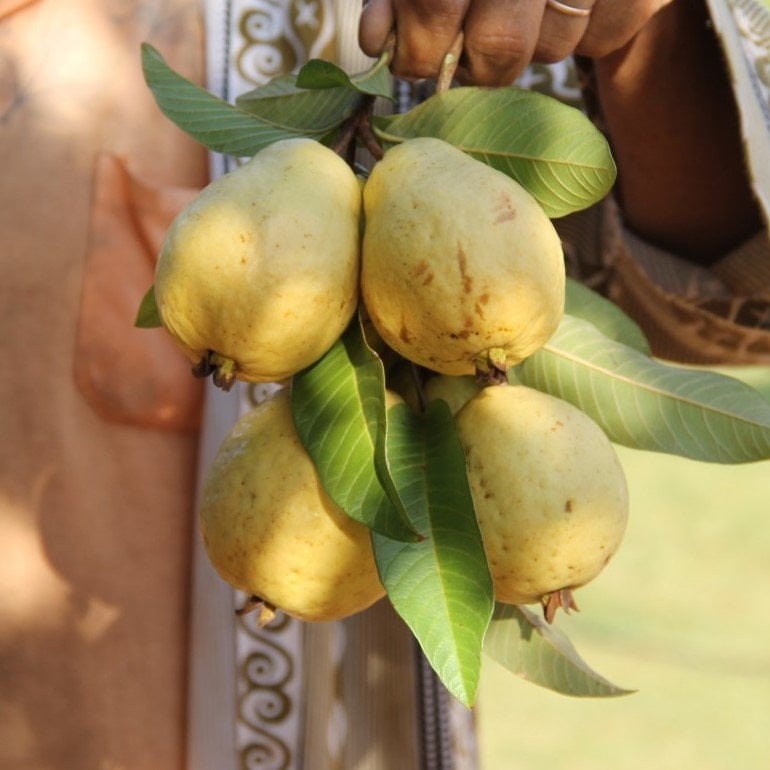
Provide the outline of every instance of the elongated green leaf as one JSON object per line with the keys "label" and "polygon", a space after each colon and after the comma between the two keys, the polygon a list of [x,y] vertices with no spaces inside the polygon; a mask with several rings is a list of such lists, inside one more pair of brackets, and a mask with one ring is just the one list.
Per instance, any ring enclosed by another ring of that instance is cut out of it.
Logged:
{"label": "elongated green leaf", "polygon": [[274,77],[267,82],[253,89],[244,92],[235,98],[236,105],[249,111],[247,107],[251,101],[258,102],[262,100],[307,93],[306,89],[299,88],[296,83],[297,79],[297,74],[285,74]]}
{"label": "elongated green leaf", "polygon": [[[211,94],[169,68],[158,51],[145,42],[142,46],[142,63],[145,79],[163,113],[179,127],[203,145],[212,150],[238,157],[251,156],[270,144],[281,139],[299,136],[310,136],[311,132],[294,130],[291,125],[258,118]],[[312,136],[320,136],[324,130],[318,130]]]}
{"label": "elongated green leaf", "polygon": [[692,367],[699,370],[712,371],[739,380],[748,385],[758,392],[764,399],[770,402],[770,366],[764,365],[721,365],[723,366],[706,367],[702,366],[698,367]]}
{"label": "elongated green leaf", "polygon": [[581,658],[568,638],[557,628],[548,624],[527,608],[510,605],[497,604],[484,643],[484,652],[513,673],[531,682],[563,694],[579,697],[612,697],[630,694],[634,691],[617,687],[593,671]]}
{"label": "elongated green leaf", "polygon": [[375,534],[373,540],[380,577],[394,607],[414,633],[430,663],[448,689],[464,704],[472,705],[477,690],[483,638],[493,610],[492,584],[470,495],[463,451],[455,432],[454,421],[445,402],[439,400],[432,403],[424,417],[416,415],[404,404],[390,409],[387,452],[392,474],[414,526],[427,537],[421,542],[413,544],[395,542]]}
{"label": "elongated green leaf", "polygon": [[391,500],[378,477],[375,455],[378,446],[384,447],[386,426],[384,372],[381,361],[366,345],[359,323],[354,321],[340,340],[317,363],[292,378],[292,406],[295,423],[300,439],[314,462],[325,489],[331,498],[353,518],[376,531],[396,540],[416,541],[417,535],[405,511]]}
{"label": "elongated green leaf", "polygon": [[702,461],[729,463],[751,462],[770,458],[770,403],[748,385],[721,374],[665,364],[604,336],[594,325],[567,314],[556,332],[543,348],[517,367],[514,372],[519,381],[569,401],[592,417],[616,443],[636,448],[680,455]]}
{"label": "elongated green leaf", "polygon": [[609,338],[633,348],[646,355],[650,354],[649,344],[639,326],[616,305],[589,288],[568,277],[566,285],[566,293],[565,312],[570,315],[578,317],[590,322]]}
{"label": "elongated green leaf", "polygon": [[536,198],[549,216],[555,218],[587,207],[604,197],[614,182],[616,170],[607,141],[582,112],[542,94],[515,88],[486,89],[465,87],[437,94],[403,115],[378,121],[374,129],[383,142],[396,143],[419,136],[429,136],[442,139],[514,178]]}
{"label": "elongated green leaf", "polygon": [[154,285],[152,285],[145,294],[138,309],[135,321],[134,326],[138,328],[156,328],[162,326],[155,298],[154,289]]}
{"label": "elongated green leaf", "polygon": [[288,75],[273,80],[265,85],[243,94],[236,99],[236,106],[248,113],[275,124],[284,126],[307,135],[316,135],[327,132],[338,126],[355,111],[362,97],[358,93],[347,88],[331,88],[324,90],[308,90],[296,87],[296,76]]}

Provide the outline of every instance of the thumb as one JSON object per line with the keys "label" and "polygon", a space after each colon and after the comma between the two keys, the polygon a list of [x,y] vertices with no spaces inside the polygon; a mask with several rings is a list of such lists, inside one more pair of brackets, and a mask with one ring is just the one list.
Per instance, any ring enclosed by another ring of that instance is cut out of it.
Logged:
{"label": "thumb", "polygon": [[394,13],[391,0],[369,0],[363,7],[359,23],[359,45],[365,54],[372,57],[377,57],[385,46],[386,40],[394,25]]}

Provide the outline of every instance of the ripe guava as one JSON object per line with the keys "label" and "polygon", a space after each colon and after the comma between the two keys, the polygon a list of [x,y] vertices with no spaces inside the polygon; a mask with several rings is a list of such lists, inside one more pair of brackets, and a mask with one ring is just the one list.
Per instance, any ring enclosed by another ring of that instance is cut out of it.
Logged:
{"label": "ripe guava", "polygon": [[240,418],[220,448],[206,476],[202,490],[200,517],[203,539],[211,563],[223,579],[240,590],[299,619],[310,621],[336,620],[366,609],[385,594],[376,569],[369,529],[348,516],[324,491],[312,460],[301,443],[294,426],[288,389],[283,389]]}
{"label": "ripe guava", "polygon": [[456,415],[458,433],[465,451],[471,493],[498,601],[514,604],[545,603],[549,621],[558,606],[575,607],[570,591],[591,581],[601,572],[621,543],[628,517],[628,496],[626,479],[613,445],[598,425],[580,410],[564,401],[526,386],[495,385],[485,388]]}
{"label": "ripe guava", "polygon": [[416,138],[391,148],[374,167],[364,189],[365,228],[363,237],[361,292],[372,322],[386,344],[409,360],[442,374],[461,375],[492,369],[503,372],[540,348],[556,329],[564,313],[565,269],[560,237],[536,200],[514,180],[438,138]]}
{"label": "ripe guava", "polygon": [[424,388],[427,401],[441,399],[447,403],[453,416],[457,415],[469,400],[480,392],[481,386],[474,377],[465,376],[438,375],[427,380]]}
{"label": "ripe guava", "polygon": [[216,383],[228,390],[235,378],[255,382],[282,381],[321,357],[337,339],[350,321],[358,300],[361,189],[354,172],[336,153],[313,140],[301,138],[278,141],[261,151],[242,166],[209,184],[176,218],[166,236],[156,267],[155,298],[162,323],[197,367],[193,370],[202,376],[213,372]]}

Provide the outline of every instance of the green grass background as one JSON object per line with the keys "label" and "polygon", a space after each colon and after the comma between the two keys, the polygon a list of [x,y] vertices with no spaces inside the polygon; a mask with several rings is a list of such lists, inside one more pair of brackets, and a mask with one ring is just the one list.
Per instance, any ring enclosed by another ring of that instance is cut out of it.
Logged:
{"label": "green grass background", "polygon": [[625,541],[609,566],[593,583],[576,592],[581,612],[558,620],[588,664],[616,685],[638,690],[635,694],[615,699],[582,699],[560,696],[519,679],[485,658],[477,716],[482,770],[763,770],[770,767],[770,462],[736,466],[722,466],[618,448],[630,483],[631,516]]}

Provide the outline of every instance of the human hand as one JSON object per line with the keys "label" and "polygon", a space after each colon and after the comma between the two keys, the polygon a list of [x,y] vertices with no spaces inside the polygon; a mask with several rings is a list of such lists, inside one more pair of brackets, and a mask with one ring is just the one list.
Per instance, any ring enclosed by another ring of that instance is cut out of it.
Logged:
{"label": "human hand", "polygon": [[457,77],[461,82],[484,86],[510,85],[531,62],[554,63],[574,53],[593,58],[600,58],[626,45],[658,10],[673,0],[568,0],[562,3],[555,0],[369,0],[362,12],[359,30],[359,40],[362,50],[370,56],[378,56],[390,32],[395,29],[397,44],[391,67],[394,74],[411,79],[436,77],[446,54],[462,30],[464,39]]}

